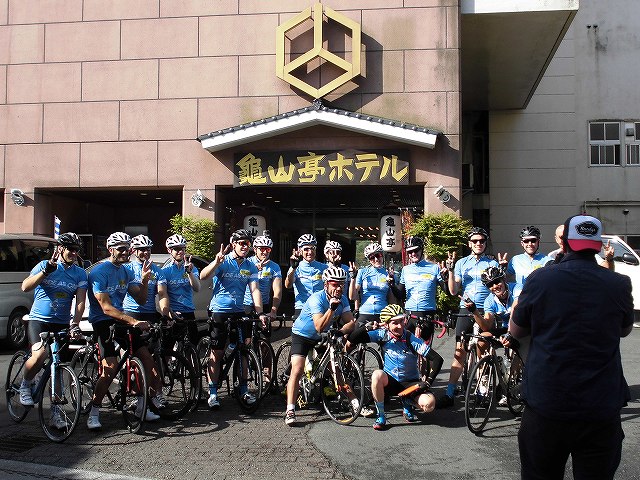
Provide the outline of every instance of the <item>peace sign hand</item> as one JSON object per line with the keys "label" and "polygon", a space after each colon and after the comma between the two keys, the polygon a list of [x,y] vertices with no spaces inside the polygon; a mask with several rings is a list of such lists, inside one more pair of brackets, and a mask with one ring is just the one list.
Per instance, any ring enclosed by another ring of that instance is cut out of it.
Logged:
{"label": "peace sign hand", "polygon": [[185,270],[187,273],[191,273],[193,269],[192,256],[193,255],[189,255],[185,254]]}
{"label": "peace sign hand", "polygon": [[454,251],[452,252],[447,252],[448,257],[445,261],[445,266],[448,270],[452,270],[454,267],[456,260],[456,252]]}
{"label": "peace sign hand", "polygon": [[145,283],[150,279],[152,271],[151,268],[152,262],[149,260],[144,260],[143,265],[142,263],[141,278],[142,282]]}
{"label": "peace sign hand", "polygon": [[502,254],[500,253],[497,254],[498,262],[502,268],[506,268],[507,264],[508,266],[508,261],[507,257],[508,255],[506,252]]}
{"label": "peace sign hand", "polygon": [[56,247],[53,252],[52,257],[50,258],[45,266],[44,271],[45,276],[49,275],[49,274],[54,272],[57,268],[57,262],[60,256],[60,247]]}
{"label": "peace sign hand", "polygon": [[357,275],[358,268],[356,263],[350,261],[349,264],[349,270],[348,272],[351,279],[355,279]]}
{"label": "peace sign hand", "polygon": [[225,247],[223,243],[222,245],[221,243],[220,250],[216,255],[214,261],[216,265],[220,265],[223,261],[226,254],[230,251],[231,245],[232,244],[230,244]]}

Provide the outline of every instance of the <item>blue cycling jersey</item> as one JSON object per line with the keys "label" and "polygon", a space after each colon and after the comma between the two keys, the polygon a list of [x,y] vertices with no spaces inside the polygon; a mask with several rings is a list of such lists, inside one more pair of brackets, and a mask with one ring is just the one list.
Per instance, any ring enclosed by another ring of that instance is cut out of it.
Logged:
{"label": "blue cycling jersey", "polygon": [[[123,304],[123,309],[128,312],[145,313],[153,313],[157,312],[156,303],[156,296],[159,285],[166,285],[167,281],[162,270],[159,266],[151,263],[151,274],[148,283],[148,292],[146,304],[141,307],[129,293],[126,294]],[[142,270],[143,264],[138,259],[134,259],[129,263],[124,265],[124,267],[130,269],[133,273],[136,279],[141,282]]]}
{"label": "blue cycling jersey", "polygon": [[508,262],[507,273],[515,275],[515,281],[516,281],[513,292],[514,298],[518,297],[525,283],[526,278],[535,270],[544,266],[551,260],[549,257],[541,253],[537,253],[532,257],[525,253],[516,255]]}
{"label": "blue cycling jersey", "polygon": [[[258,272],[257,281],[258,279],[258,285],[261,295],[263,306],[270,303],[271,299],[271,294],[273,282],[276,278],[282,278],[281,268],[276,262],[269,260]],[[249,287],[247,284],[244,297],[244,306],[253,306],[253,301]],[[256,265],[260,262],[256,255],[247,260]]]}
{"label": "blue cycling jersey", "polygon": [[387,297],[389,290],[389,286],[387,282],[387,270],[383,267],[368,266],[358,270],[356,278],[356,286],[360,287],[361,303],[359,309],[361,314],[377,315],[388,303]]}
{"label": "blue cycling jersey", "polygon": [[123,301],[130,284],[141,285],[140,279],[136,279],[132,271],[122,265],[117,266],[110,261],[106,260],[95,266],[90,272],[88,277],[89,321],[92,324],[107,320],[113,320],[113,318],[105,314],[97,300],[94,294],[103,293],[107,293],[113,306],[117,309],[123,311]]}
{"label": "blue cycling jersey", "polygon": [[217,313],[235,313],[244,312],[244,308],[243,303],[245,291],[250,282],[257,282],[258,278],[258,270],[255,264],[244,258],[239,265],[232,253],[225,255],[222,262],[217,268],[214,274],[212,296],[209,307],[212,312]]}
{"label": "blue cycling jersey", "polygon": [[[407,330],[405,330],[402,338],[397,339],[391,335],[389,331],[385,329],[379,329],[368,332],[370,341],[380,343],[383,349],[384,365],[383,370],[389,375],[399,382],[411,381],[419,379],[418,359],[417,354],[426,357],[431,347],[425,343],[422,339],[416,337]],[[409,347],[407,342],[410,342],[413,348]]]}
{"label": "blue cycling jersey", "polygon": [[496,295],[492,293],[484,300],[484,313],[491,313],[495,316],[496,328],[501,329],[508,328],[509,320],[511,314],[514,298],[511,288],[509,288],[509,295],[506,304],[502,303]]}
{"label": "blue cycling jersey", "polygon": [[[312,294],[304,305],[300,314],[294,323],[291,332],[297,335],[318,341],[321,337],[315,328],[313,321],[313,315],[318,314],[323,314],[331,307],[325,290],[324,290]],[[339,319],[344,312],[351,312],[347,296],[343,294],[341,299],[341,303],[333,313],[332,320],[323,331],[327,332],[333,323]]]}
{"label": "blue cycling jersey", "polygon": [[[193,301],[193,291],[190,283],[189,276],[182,263],[178,264],[173,260],[170,264],[166,265],[161,269],[165,277],[167,286],[167,291],[170,303],[170,308],[174,311],[184,313],[191,313],[195,311],[195,307]],[[199,271],[194,265],[192,272],[195,277],[199,278]]]}
{"label": "blue cycling jersey", "polygon": [[[39,285],[34,289],[34,301],[29,316],[31,320],[60,324],[69,324],[72,317],[71,308],[73,298],[78,289],[87,289],[87,273],[80,267],[74,264],[67,268],[58,260],[56,270],[45,277]],[[34,275],[44,271],[48,260],[40,261],[31,271],[29,275]]]}
{"label": "blue cycling jersey", "polygon": [[327,268],[326,264],[316,261],[308,262],[302,259],[295,271],[293,284],[295,297],[295,309],[302,309],[304,304],[313,293],[318,291],[323,290],[322,272]]}
{"label": "blue cycling jersey", "polygon": [[443,280],[440,274],[440,267],[436,264],[423,259],[416,263],[406,265],[402,269],[400,277],[400,283],[405,285],[406,296],[405,309],[409,311],[427,311],[436,309],[436,297],[438,282]]}
{"label": "blue cycling jersey", "polygon": [[[478,306],[484,305],[484,301],[490,292],[488,288],[484,286],[481,280],[481,273],[491,266],[499,266],[497,261],[483,254],[478,260],[474,255],[470,255],[461,259],[455,264],[454,271],[455,279],[461,279],[461,289],[462,299],[467,297],[469,298]],[[460,305],[461,309],[465,307],[464,301],[461,300]]]}

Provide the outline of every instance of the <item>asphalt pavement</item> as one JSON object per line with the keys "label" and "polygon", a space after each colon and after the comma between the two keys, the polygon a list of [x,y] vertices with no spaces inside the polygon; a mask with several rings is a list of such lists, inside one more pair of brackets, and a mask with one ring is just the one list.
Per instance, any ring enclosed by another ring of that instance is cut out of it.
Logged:
{"label": "asphalt pavement", "polygon": [[[14,424],[6,411],[5,395],[0,399],[0,478],[22,480],[34,478],[79,480],[140,478],[159,479],[300,479],[386,479],[392,477],[442,479],[519,479],[517,444],[518,422],[505,407],[499,407],[481,436],[475,436],[467,430],[464,420],[463,402],[459,398],[454,408],[423,415],[417,424],[406,424],[402,418],[400,404],[389,405],[390,428],[383,432],[373,431],[371,419],[360,418],[349,427],[334,424],[318,407],[298,411],[299,426],[292,428],[283,425],[284,398],[276,395],[268,396],[254,415],[243,415],[232,398],[222,398],[220,411],[210,412],[202,404],[199,410],[176,422],[161,421],[148,424],[142,434],[132,434],[126,431],[121,415],[106,408],[102,414],[103,430],[97,433],[87,431],[84,416],[74,434],[64,444],[53,444],[46,439],[38,424],[36,411],[32,411],[21,424]],[[640,439],[640,329],[634,329],[631,335],[622,341],[623,360],[626,376],[632,392],[632,400],[623,411],[623,426],[625,433],[622,462],[615,478],[627,480],[640,478],[640,460],[637,455]],[[445,359],[445,365],[435,386],[436,394],[443,393],[453,350],[453,337],[446,337],[435,342],[435,346]],[[6,369],[12,352],[0,350],[0,378],[6,378]],[[566,478],[572,478],[569,466]]]}

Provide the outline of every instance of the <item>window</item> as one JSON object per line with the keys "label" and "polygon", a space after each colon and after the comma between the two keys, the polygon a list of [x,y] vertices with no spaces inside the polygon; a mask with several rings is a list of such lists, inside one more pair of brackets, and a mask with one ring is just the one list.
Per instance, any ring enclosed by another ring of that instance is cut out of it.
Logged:
{"label": "window", "polygon": [[589,125],[590,165],[621,165],[620,154],[620,122],[591,122]]}
{"label": "window", "polygon": [[589,123],[589,157],[591,166],[629,166],[636,165],[640,166],[640,122],[610,121],[595,121]]}

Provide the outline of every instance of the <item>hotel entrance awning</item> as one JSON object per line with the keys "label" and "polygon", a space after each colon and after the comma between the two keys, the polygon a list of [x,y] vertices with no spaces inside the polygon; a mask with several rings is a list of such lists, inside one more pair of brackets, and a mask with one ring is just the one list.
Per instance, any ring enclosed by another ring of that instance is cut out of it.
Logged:
{"label": "hotel entrance awning", "polygon": [[579,0],[461,0],[461,66],[462,104],[463,110],[500,110],[525,108],[577,12]]}

